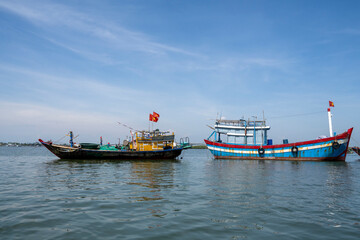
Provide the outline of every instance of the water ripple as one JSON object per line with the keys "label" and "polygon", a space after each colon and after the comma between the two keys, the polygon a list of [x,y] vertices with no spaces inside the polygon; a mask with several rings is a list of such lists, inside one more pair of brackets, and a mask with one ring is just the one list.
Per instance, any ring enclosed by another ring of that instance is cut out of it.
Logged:
{"label": "water ripple", "polygon": [[360,239],[360,233],[360,163],[355,156],[350,155],[346,163],[329,163],[213,160],[206,150],[188,150],[183,153],[181,161],[69,161],[57,160],[42,148],[10,148],[2,147],[0,151],[0,208],[1,216],[0,231],[1,239],[130,239],[316,239]]}

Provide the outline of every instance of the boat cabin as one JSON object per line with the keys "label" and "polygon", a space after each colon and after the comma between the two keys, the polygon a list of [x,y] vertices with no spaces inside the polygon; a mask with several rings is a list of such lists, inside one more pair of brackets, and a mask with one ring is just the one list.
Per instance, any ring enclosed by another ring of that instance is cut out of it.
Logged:
{"label": "boat cabin", "polygon": [[159,151],[161,150],[172,149],[174,145],[175,137],[174,133],[165,132],[161,132],[157,129],[158,130],[150,131],[140,131],[136,132],[132,139],[132,141],[130,144],[130,149],[137,151]]}
{"label": "boat cabin", "polygon": [[237,120],[222,120],[218,119],[215,123],[213,133],[209,136],[208,141],[213,135],[214,141],[220,143],[224,142],[228,143],[248,145],[268,145],[267,132],[270,128],[270,126],[267,126],[265,120],[261,121],[255,120],[247,120],[243,119]]}

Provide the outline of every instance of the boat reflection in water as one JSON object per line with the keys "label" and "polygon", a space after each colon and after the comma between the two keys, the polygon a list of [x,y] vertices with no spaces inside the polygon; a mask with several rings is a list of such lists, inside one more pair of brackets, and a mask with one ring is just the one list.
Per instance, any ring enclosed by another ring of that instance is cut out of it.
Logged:
{"label": "boat reflection in water", "polygon": [[149,161],[133,161],[131,164],[131,180],[126,183],[132,185],[136,185],[140,187],[135,196],[130,198],[136,201],[140,201],[159,200],[163,199],[161,192],[162,190],[174,187],[174,174],[175,164],[180,162],[177,160],[157,160],[159,161],[153,160]]}
{"label": "boat reflection in water", "polygon": [[44,165],[46,181],[40,183],[47,189],[46,194],[50,194],[60,191],[66,193],[71,191],[71,198],[68,193],[66,199],[59,199],[57,200],[76,201],[80,200],[92,204],[93,200],[119,205],[127,205],[132,204],[133,212],[136,209],[142,209],[141,202],[147,202],[147,209],[153,217],[162,217],[167,215],[166,210],[161,207],[164,202],[170,201],[171,196],[167,195],[176,187],[174,177],[174,173],[177,165],[181,163],[179,160],[128,160],[124,161],[102,160],[75,160],[60,160],[62,159],[49,162]]}

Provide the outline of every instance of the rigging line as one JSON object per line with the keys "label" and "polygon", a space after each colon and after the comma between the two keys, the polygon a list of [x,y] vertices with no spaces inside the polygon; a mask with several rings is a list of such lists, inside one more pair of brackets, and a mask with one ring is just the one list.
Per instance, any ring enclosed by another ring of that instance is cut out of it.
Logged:
{"label": "rigging line", "polygon": [[140,131],[129,126],[123,123],[119,122],[117,122],[118,124],[123,126],[131,130],[135,131],[140,132]]}
{"label": "rigging line", "polygon": [[353,137],[352,136],[352,140],[353,140],[359,145],[360,145],[358,141]]}
{"label": "rigging line", "polygon": [[125,124],[119,122],[117,123],[123,126],[132,130],[135,130],[133,128],[128,126]]}
{"label": "rigging line", "polygon": [[285,118],[294,117],[300,116],[313,115],[321,113],[322,113],[326,112],[323,110],[321,111],[306,113],[299,114],[289,115],[279,116],[271,117],[267,117],[267,119]]}
{"label": "rigging line", "polygon": [[66,137],[67,136],[69,135],[66,135],[64,136],[59,139],[53,142],[55,143],[59,143],[59,141],[60,141]]}

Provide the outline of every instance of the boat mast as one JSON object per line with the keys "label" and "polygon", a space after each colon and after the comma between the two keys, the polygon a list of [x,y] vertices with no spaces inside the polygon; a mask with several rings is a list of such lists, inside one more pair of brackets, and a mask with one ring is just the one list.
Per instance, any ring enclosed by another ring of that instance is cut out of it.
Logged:
{"label": "boat mast", "polygon": [[264,110],[263,111],[263,118],[262,127],[261,138],[262,136],[261,146],[262,148],[263,143],[265,146],[264,139],[264,129],[265,123]]}
{"label": "boat mast", "polygon": [[247,145],[247,126],[249,121],[248,119],[248,123],[243,117],[245,123],[244,126],[245,124],[244,128],[245,126],[244,137],[244,144]]}
{"label": "boat mast", "polygon": [[253,137],[253,141],[254,143],[252,144],[256,145],[256,126],[257,116],[252,116],[254,119],[254,123],[253,121],[254,125]]}
{"label": "boat mast", "polygon": [[69,134],[70,138],[70,141],[69,142],[71,147],[73,147],[73,133],[71,130]]}
{"label": "boat mast", "polygon": [[332,121],[332,115],[329,107],[328,110],[328,115],[329,125],[330,137],[333,137]]}

